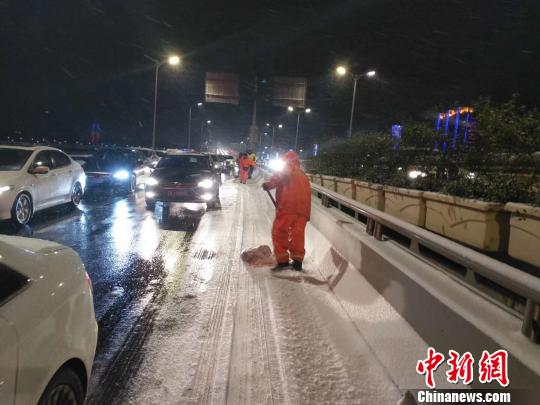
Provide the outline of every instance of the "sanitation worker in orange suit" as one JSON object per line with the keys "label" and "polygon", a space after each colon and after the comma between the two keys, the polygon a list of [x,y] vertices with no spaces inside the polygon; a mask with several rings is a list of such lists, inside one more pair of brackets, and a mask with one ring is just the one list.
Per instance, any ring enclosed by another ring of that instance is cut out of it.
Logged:
{"label": "sanitation worker in orange suit", "polygon": [[289,266],[292,258],[294,270],[302,271],[302,264],[305,254],[304,242],[305,238],[305,227],[310,218],[311,210],[311,187],[307,177],[300,167],[299,157],[295,152],[289,151],[283,156],[284,166],[283,170],[274,174],[267,182],[263,183],[263,190],[276,189],[276,216],[273,224],[272,233],[273,246],[277,264],[272,270],[277,271],[284,269]]}
{"label": "sanitation worker in orange suit", "polygon": [[251,158],[246,154],[242,154],[242,155],[239,160],[240,178],[241,183],[246,184],[247,182],[250,167],[254,166],[255,164]]}

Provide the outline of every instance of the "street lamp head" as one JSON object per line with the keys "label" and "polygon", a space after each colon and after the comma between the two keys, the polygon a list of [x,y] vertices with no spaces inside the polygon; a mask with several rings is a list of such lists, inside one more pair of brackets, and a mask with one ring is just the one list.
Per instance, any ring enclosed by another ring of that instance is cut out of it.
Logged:
{"label": "street lamp head", "polygon": [[211,120],[207,120],[207,124],[211,124],[213,122]]}
{"label": "street lamp head", "polygon": [[336,69],[336,73],[340,76],[344,76],[347,72],[347,71],[346,67],[339,65]]}
{"label": "street lamp head", "polygon": [[279,123],[278,128],[282,129],[280,128],[283,128],[283,126],[284,125],[280,124]]}
{"label": "street lamp head", "polygon": [[294,111],[294,108],[292,106],[288,106],[287,108],[289,112],[290,110],[290,112]]}
{"label": "street lamp head", "polygon": [[309,114],[309,112],[310,114],[312,110],[311,109],[311,108],[306,108],[305,111],[305,113]]}
{"label": "street lamp head", "polygon": [[178,65],[180,63],[180,59],[179,56],[175,55],[171,55],[168,59],[168,63],[171,65]]}
{"label": "street lamp head", "polygon": [[270,127],[270,123],[266,123],[266,126],[269,127]]}
{"label": "street lamp head", "polygon": [[198,106],[200,107],[204,104],[202,102],[198,102],[197,105]]}
{"label": "street lamp head", "polygon": [[370,71],[369,71],[365,74],[369,77],[372,77],[376,75],[376,71],[374,70]]}

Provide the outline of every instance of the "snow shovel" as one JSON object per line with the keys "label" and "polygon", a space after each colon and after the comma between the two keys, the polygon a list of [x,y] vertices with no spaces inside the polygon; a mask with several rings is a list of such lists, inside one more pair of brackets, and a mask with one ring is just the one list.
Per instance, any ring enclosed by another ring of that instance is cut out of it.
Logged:
{"label": "snow shovel", "polygon": [[276,206],[276,202],[273,196],[272,195],[269,190],[265,190],[272,202],[274,206]]}

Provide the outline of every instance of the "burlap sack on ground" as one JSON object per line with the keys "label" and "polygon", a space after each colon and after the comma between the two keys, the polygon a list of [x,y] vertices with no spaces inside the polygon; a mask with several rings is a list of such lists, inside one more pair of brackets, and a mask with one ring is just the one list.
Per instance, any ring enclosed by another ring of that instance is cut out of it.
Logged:
{"label": "burlap sack on ground", "polygon": [[243,261],[252,266],[264,266],[275,265],[276,263],[274,256],[270,247],[266,245],[262,245],[255,248],[251,248],[243,250],[241,254],[241,257]]}

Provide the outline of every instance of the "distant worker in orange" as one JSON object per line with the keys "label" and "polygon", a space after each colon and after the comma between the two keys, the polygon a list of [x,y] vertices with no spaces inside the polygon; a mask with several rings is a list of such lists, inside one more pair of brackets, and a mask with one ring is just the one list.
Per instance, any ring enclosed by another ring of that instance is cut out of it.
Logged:
{"label": "distant worker in orange", "polygon": [[301,271],[305,252],[304,242],[305,238],[305,227],[310,218],[311,210],[311,187],[307,177],[301,168],[298,155],[294,151],[289,151],[283,156],[284,166],[282,170],[274,174],[267,182],[263,183],[263,190],[276,189],[276,215],[272,229],[272,238],[277,265],[271,270],[278,271],[287,268],[292,258],[294,270]]}
{"label": "distant worker in orange", "polygon": [[250,167],[254,166],[255,164],[251,158],[245,153],[242,153],[239,159],[240,180],[242,184],[246,184],[248,178]]}

